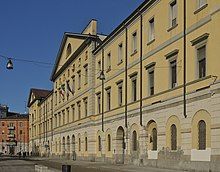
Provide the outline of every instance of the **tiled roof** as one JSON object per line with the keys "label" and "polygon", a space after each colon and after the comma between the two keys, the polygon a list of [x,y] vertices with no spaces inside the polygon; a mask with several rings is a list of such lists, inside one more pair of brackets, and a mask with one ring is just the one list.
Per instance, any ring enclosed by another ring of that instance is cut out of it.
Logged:
{"label": "tiled roof", "polygon": [[37,89],[33,88],[32,90],[31,88],[31,92],[33,92],[36,97],[36,99],[39,99],[44,98],[48,96],[50,94],[51,90],[49,90]]}

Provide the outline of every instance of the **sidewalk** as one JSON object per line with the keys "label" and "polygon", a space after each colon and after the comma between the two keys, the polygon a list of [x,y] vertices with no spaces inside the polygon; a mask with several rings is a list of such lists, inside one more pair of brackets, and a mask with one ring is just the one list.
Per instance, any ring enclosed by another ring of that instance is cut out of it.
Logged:
{"label": "sidewalk", "polygon": [[114,171],[115,172],[185,172],[187,171],[175,170],[167,169],[163,169],[151,167],[144,166],[127,165],[112,164],[108,164],[101,162],[95,162],[81,161],[65,160],[50,158],[45,158],[36,157],[32,158],[29,158],[29,160],[35,161],[41,164],[49,166],[50,168],[61,169],[61,166],[64,165],[71,165],[73,169],[76,168],[81,168],[85,170],[86,168],[89,172],[89,169],[93,169],[93,171],[97,171],[110,172]]}

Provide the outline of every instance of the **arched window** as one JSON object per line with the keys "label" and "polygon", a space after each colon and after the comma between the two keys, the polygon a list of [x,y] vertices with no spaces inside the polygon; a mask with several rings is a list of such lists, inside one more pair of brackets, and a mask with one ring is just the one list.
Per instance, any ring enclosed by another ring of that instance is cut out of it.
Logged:
{"label": "arched window", "polygon": [[198,146],[199,150],[205,150],[206,148],[206,124],[204,120],[200,120],[198,124]]}
{"label": "arched window", "polygon": [[66,50],[66,58],[71,54],[72,50],[71,44],[69,43]]}
{"label": "arched window", "polygon": [[88,151],[88,141],[86,136],[85,139],[85,151]]}
{"label": "arched window", "polygon": [[170,129],[171,131],[171,150],[177,150],[177,129],[175,124],[172,124]]}
{"label": "arched window", "polygon": [[137,151],[137,132],[134,130],[132,134],[132,139],[133,147],[133,151]]}
{"label": "arched window", "polygon": [[152,141],[153,143],[152,150],[157,150],[157,129],[155,128],[153,128],[152,133]]}
{"label": "arched window", "polygon": [[108,151],[111,151],[111,137],[109,133],[108,136]]}
{"label": "arched window", "polygon": [[98,150],[101,151],[101,136],[99,134],[98,139]]}
{"label": "arched window", "polygon": [[80,153],[81,150],[81,139],[79,137],[79,146],[78,147]]}
{"label": "arched window", "polygon": [[55,143],[55,150],[57,154],[57,149],[58,151],[57,146],[57,140]]}

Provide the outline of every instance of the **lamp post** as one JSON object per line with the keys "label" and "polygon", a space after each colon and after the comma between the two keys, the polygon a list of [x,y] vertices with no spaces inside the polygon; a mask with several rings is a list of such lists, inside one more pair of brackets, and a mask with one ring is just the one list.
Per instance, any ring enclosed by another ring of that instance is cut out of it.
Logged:
{"label": "lamp post", "polygon": [[8,61],[6,67],[8,70],[12,70],[13,68],[13,64],[11,59],[8,59]]}
{"label": "lamp post", "polygon": [[104,82],[105,78],[104,71],[103,69],[100,73],[99,79],[102,81],[102,130],[104,133]]}

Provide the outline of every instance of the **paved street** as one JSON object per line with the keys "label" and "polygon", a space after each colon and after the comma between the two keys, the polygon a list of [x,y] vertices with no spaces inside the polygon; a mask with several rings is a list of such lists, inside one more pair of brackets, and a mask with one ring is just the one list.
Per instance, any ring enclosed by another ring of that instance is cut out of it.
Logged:
{"label": "paved street", "polygon": [[45,166],[47,166],[54,169],[59,169],[59,171],[61,171],[61,167],[63,164],[68,165],[66,164],[71,165],[72,172],[185,172],[183,171],[173,170],[165,169],[161,169],[149,167],[142,167],[131,165],[123,165],[107,164],[100,162],[91,162],[79,161],[65,160],[55,159],[37,158],[31,159],[31,161],[36,163],[37,164],[41,164]]}
{"label": "paved street", "polygon": [[49,169],[46,171],[42,171],[45,172],[61,172],[61,168],[63,164],[66,164],[71,165],[72,172],[184,172],[182,171],[165,169],[161,169],[149,167],[141,167],[130,165],[113,165],[97,162],[85,162],[79,161],[65,160],[65,161],[57,159],[36,158],[21,160],[17,158],[7,157],[1,157],[0,160],[0,172],[34,172],[35,170],[35,164],[46,167]]}
{"label": "paved street", "polygon": [[[0,160],[0,172],[35,172],[35,165],[38,164],[34,161],[20,160],[16,157],[1,157]],[[52,169],[54,168],[49,168],[47,172],[58,172],[61,170]]]}
{"label": "paved street", "polygon": [[0,172],[34,172],[34,163],[32,162],[25,161],[16,159],[6,158],[1,158],[0,163]]}

